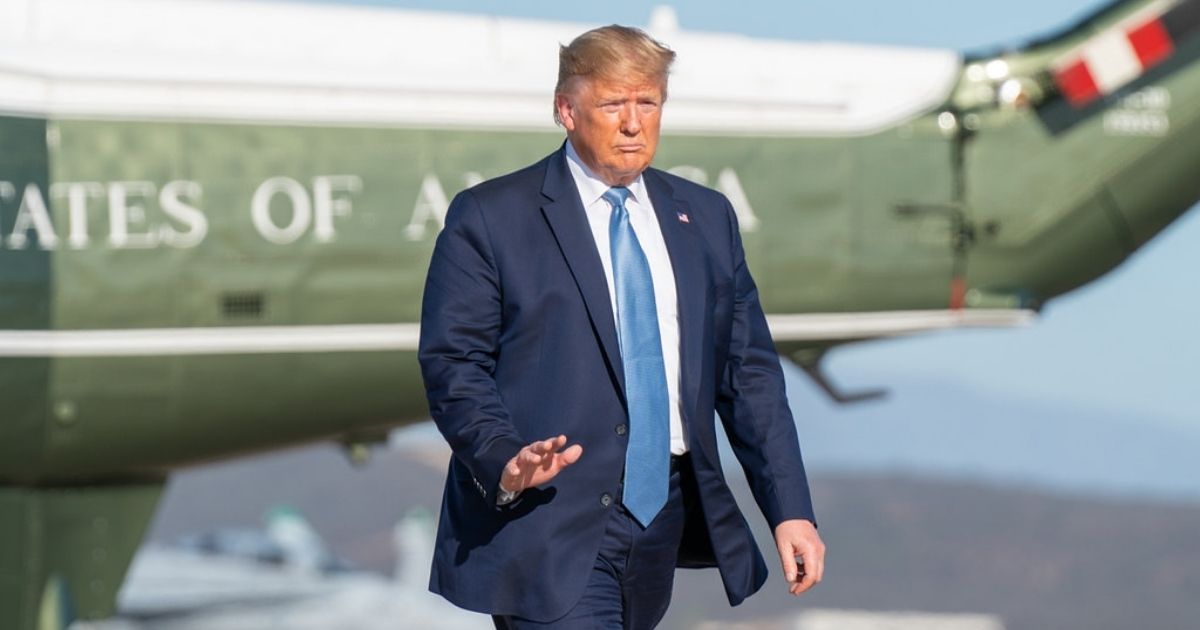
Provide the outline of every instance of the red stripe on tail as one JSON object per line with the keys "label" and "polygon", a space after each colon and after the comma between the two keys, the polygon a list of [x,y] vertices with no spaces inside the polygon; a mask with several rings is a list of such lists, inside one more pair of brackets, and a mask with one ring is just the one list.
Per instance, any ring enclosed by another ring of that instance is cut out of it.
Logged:
{"label": "red stripe on tail", "polygon": [[1160,19],[1156,18],[1128,32],[1127,36],[1139,59],[1143,68],[1147,69],[1159,63],[1169,57],[1174,52],[1174,44]]}
{"label": "red stripe on tail", "polygon": [[1085,61],[1082,58],[1055,75],[1055,81],[1060,91],[1073,106],[1082,107],[1094,100],[1100,95],[1100,91],[1093,78]]}

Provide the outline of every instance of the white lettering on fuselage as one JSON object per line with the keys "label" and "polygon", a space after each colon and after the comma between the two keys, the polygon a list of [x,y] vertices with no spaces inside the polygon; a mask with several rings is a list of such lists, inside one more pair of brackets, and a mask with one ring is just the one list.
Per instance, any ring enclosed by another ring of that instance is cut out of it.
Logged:
{"label": "white lettering on fuselage", "polygon": [[[350,215],[352,208],[350,196],[362,191],[362,179],[353,175],[316,176],[313,181],[314,211],[315,226],[314,236],[318,242],[328,242],[335,239],[334,216],[345,217]],[[348,196],[335,196],[343,193]]]}
{"label": "white lettering on fuselage", "polygon": [[1106,135],[1119,136],[1140,136],[1161,137],[1166,135],[1170,130],[1169,110],[1171,103],[1171,95],[1169,89],[1158,86],[1150,86],[1137,91],[1121,99],[1117,107],[1105,112],[1103,118],[1103,127]]}
{"label": "white lettering on fuselage", "polygon": [[184,180],[173,180],[162,187],[159,202],[163,212],[176,221],[187,226],[187,231],[180,232],[167,225],[163,225],[160,229],[161,238],[164,243],[175,248],[191,248],[202,242],[207,233],[208,227],[207,218],[199,208],[184,202],[185,197],[194,204],[199,202],[203,190],[198,182]]}
{"label": "white lettering on fuselage", "polygon": [[[196,206],[185,203],[184,197],[197,202],[201,191],[200,183],[184,180],[169,181],[159,192],[154,183],[146,181],[122,181],[105,184],[98,182],[61,182],[49,186],[51,200],[61,199],[66,201],[67,245],[72,249],[84,249],[92,243],[89,228],[89,201],[107,198],[109,230],[107,242],[114,249],[148,249],[164,244],[174,247],[193,247],[202,241],[207,232],[207,218]],[[58,249],[60,238],[54,227],[52,217],[41,188],[32,182],[24,187],[12,227],[3,242],[10,250],[28,249],[31,235],[36,239],[38,248],[45,250]],[[146,205],[155,199],[168,218],[186,227],[180,231],[168,222],[151,226]],[[13,198],[15,188],[11,182],[0,182],[0,201]]]}
{"label": "white lettering on fuselage", "polygon": [[[723,169],[718,173],[715,188],[729,199],[738,220],[740,230],[744,232],[753,232],[758,229],[760,222],[753,209],[737,174],[733,169],[728,167]],[[709,177],[707,172],[700,167],[689,165],[681,165],[669,168],[668,172],[703,186],[709,186]]]}
{"label": "white lettering on fuselage", "polygon": [[[144,181],[113,182],[108,188],[109,217],[110,223],[109,243],[115,248],[155,248],[158,244],[158,234],[153,230],[146,230],[147,214],[144,202],[156,194],[156,187],[152,182]],[[131,232],[130,228],[145,230]]]}
{"label": "white lettering on fuselage", "polygon": [[741,231],[753,232],[758,229],[760,222],[753,210],[747,196],[735,171],[731,168],[725,168],[718,175],[716,189],[727,196],[734,210]]}
{"label": "white lettering on fuselage", "polygon": [[[260,236],[272,243],[284,245],[293,243],[300,238],[313,226],[313,238],[319,242],[329,242],[335,239],[336,234],[334,218],[350,216],[352,209],[351,195],[362,192],[362,179],[354,175],[322,175],[314,178],[312,186],[313,192],[311,198],[307,189],[297,180],[283,176],[270,178],[258,186],[251,200],[251,214],[252,222]],[[271,211],[272,200],[280,194],[285,201],[287,222],[283,224],[276,223]]]}
{"label": "white lettering on fuselage", "polygon": [[443,187],[435,174],[427,174],[422,181],[409,223],[404,230],[408,239],[413,241],[422,240],[427,236],[427,225],[432,219],[436,224],[436,231],[440,231],[444,225],[445,219],[449,204]]}
{"label": "white lettering on fuselage", "polygon": [[[101,241],[113,249],[193,248],[202,244],[209,232],[209,219],[202,207],[204,192],[201,182],[190,180],[171,180],[159,185],[153,181],[127,180],[107,182],[93,181],[53,182],[46,190],[35,182],[0,181],[0,248],[23,250],[35,246],[42,250],[54,250],[64,246],[77,251],[93,246],[95,213],[107,211],[107,238]],[[351,220],[354,197],[364,191],[363,181],[358,175],[320,175],[313,177],[309,185],[289,176],[273,176],[257,184],[248,204],[250,227],[264,240],[275,245],[290,245],[309,235],[317,244],[335,241],[340,222]],[[429,173],[422,178],[407,222],[401,230],[409,241],[430,241],[444,226],[450,200],[437,174]],[[714,186],[728,197],[743,231],[755,231],[760,224],[736,172],[731,167],[718,171]],[[699,167],[683,165],[672,168],[671,172],[703,185],[709,185],[709,174]],[[461,182],[470,188],[484,181],[483,175],[473,171],[462,174]],[[5,216],[14,216],[10,227],[5,235]],[[66,225],[55,226],[55,216]]]}
{"label": "white lettering on fuselage", "polygon": [[[251,202],[252,221],[259,234],[268,241],[277,244],[289,244],[297,240],[308,228],[311,221],[311,205],[307,192],[301,183],[289,177],[279,176],[266,180],[256,189]],[[281,192],[289,202],[290,220],[282,227],[275,223],[271,215],[271,200]]]}
{"label": "white lettering on fuselage", "polygon": [[104,185],[99,182],[68,182],[52,184],[50,188],[51,199],[66,197],[68,208],[68,216],[69,230],[67,242],[72,249],[84,249],[90,244],[90,236],[88,230],[88,203],[90,199],[104,197]]}
{"label": "white lettering on fuselage", "polygon": [[[431,173],[423,178],[409,222],[405,228],[405,235],[409,240],[414,241],[424,240],[428,234],[428,225],[431,221],[435,224],[434,235],[444,227],[445,218],[449,205],[448,197],[437,176]],[[468,189],[484,181],[483,175],[476,172],[466,172],[463,177],[463,182]]]}
{"label": "white lettering on fuselage", "polygon": [[16,250],[25,249],[27,245],[27,234],[30,229],[34,230],[37,236],[39,245],[42,249],[54,249],[58,243],[58,239],[53,229],[43,195],[36,184],[28,183],[25,188],[12,230],[7,239],[8,247]]}

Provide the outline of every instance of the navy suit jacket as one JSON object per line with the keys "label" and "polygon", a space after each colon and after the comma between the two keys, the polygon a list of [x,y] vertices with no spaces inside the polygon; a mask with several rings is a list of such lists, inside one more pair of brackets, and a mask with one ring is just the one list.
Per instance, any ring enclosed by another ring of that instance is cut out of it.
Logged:
{"label": "navy suit jacket", "polygon": [[[596,557],[610,509],[616,509],[627,441],[623,370],[605,272],[562,148],[534,165],[463,191],[453,199],[433,253],[424,296],[419,354],[432,417],[453,451],[446,481],[430,583],[430,589],[468,610],[548,621],[565,614],[580,597]],[[745,260],[735,214],[724,195],[655,169],[643,173],[676,276],[680,333],[682,418],[686,424],[695,483],[684,489],[690,506],[678,566],[718,566],[729,601],[735,605],[762,586],[768,572],[724,478],[718,455],[714,409],[719,417],[771,529],[784,519],[814,519],[793,418],[788,407],[780,364]],[[513,504],[496,507],[498,482],[506,462],[528,443],[560,434],[583,447],[582,457],[545,486],[524,491]]]}

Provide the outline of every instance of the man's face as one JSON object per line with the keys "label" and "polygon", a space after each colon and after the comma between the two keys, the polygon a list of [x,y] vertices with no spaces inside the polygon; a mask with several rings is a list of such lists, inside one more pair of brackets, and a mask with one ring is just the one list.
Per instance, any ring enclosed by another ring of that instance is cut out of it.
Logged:
{"label": "man's face", "polygon": [[663,86],[655,79],[637,79],[628,82],[593,78],[575,80],[569,92],[556,95],[556,106],[571,143],[582,160],[602,179],[611,186],[628,185],[651,163],[657,146],[663,101]]}

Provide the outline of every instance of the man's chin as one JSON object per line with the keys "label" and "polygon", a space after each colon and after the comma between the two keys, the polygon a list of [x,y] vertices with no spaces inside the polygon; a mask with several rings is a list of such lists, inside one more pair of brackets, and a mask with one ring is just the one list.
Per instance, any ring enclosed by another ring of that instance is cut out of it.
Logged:
{"label": "man's chin", "polygon": [[638,159],[629,160],[631,159],[622,160],[610,167],[612,172],[621,175],[623,179],[625,177],[635,178],[649,166],[650,161],[639,156]]}

